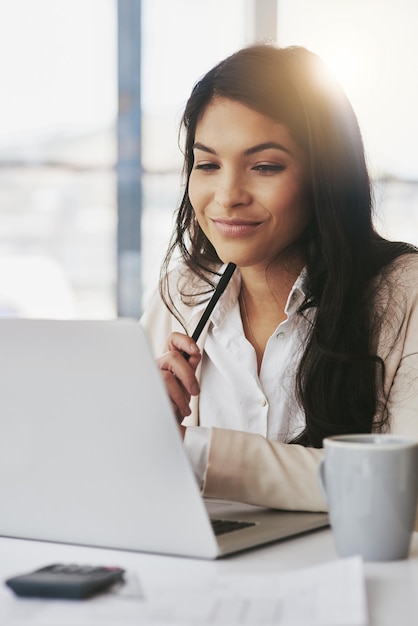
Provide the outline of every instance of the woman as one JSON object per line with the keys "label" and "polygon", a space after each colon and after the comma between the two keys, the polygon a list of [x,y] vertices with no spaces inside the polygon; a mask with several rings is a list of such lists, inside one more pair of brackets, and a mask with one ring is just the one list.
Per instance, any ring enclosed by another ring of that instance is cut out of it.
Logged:
{"label": "woman", "polygon": [[[324,437],[338,433],[381,432],[401,433],[418,437],[418,255],[411,245],[386,241],[375,232],[372,221],[370,184],[358,122],[346,97],[315,55],[300,47],[280,48],[259,44],[239,51],[212,68],[195,86],[185,109],[182,124],[185,134],[185,191],[177,215],[175,232],[162,269],[159,293],[154,295],[142,321],[150,337],[203,494],[284,509],[323,510],[326,506],[317,485],[317,466]],[[190,337],[218,279],[228,261],[238,266],[197,345]],[[174,254],[181,259],[171,268]]]}

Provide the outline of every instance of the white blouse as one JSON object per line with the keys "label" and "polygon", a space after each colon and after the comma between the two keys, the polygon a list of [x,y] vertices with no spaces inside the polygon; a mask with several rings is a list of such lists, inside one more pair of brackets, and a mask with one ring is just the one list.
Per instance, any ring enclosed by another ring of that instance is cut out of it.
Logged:
{"label": "white blouse", "polygon": [[299,316],[297,311],[305,297],[305,273],[302,272],[290,292],[285,309],[286,319],[280,323],[267,342],[259,375],[257,371],[256,352],[245,336],[238,301],[240,286],[239,274],[234,277],[211,316],[211,321],[204,347],[201,375],[201,391],[199,399],[199,427],[187,427],[185,445],[199,483],[202,484],[207,463],[211,427],[245,431],[283,442],[288,442],[304,429],[304,414],[295,397],[295,375],[314,312],[310,310]]}

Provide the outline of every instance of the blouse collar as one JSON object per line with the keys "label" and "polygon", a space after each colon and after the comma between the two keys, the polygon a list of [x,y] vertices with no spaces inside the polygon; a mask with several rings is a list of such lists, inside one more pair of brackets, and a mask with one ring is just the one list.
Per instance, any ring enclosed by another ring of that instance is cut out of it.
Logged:
{"label": "blouse collar", "polygon": [[[210,317],[211,322],[213,323],[214,327],[218,327],[236,304],[237,304],[241,288],[241,275],[238,268],[237,268],[231,278],[224,292],[220,298]],[[307,292],[307,271],[304,267],[295,282],[289,294],[285,308],[285,312],[288,317],[294,314],[305,300]],[[204,310],[207,303],[201,303],[195,309],[196,313]],[[224,264],[220,269],[219,273],[222,274],[226,267]]]}

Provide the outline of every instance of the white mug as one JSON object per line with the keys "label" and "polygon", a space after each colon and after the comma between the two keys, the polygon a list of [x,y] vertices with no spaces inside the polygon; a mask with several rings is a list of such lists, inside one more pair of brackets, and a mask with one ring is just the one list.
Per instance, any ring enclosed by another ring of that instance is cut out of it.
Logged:
{"label": "white mug", "polygon": [[400,436],[367,434],[334,436],[324,439],[324,456],[319,466],[318,476],[321,489],[328,504],[330,521],[338,554],[342,557],[360,555],[367,561],[386,561],[403,559],[408,556],[416,514],[418,483],[418,440]]}

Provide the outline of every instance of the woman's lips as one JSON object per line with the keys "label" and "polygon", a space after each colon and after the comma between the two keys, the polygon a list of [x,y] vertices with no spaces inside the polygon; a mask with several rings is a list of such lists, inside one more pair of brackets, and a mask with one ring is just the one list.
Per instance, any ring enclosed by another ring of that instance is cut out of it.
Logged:
{"label": "woman's lips", "polygon": [[261,222],[244,220],[234,220],[212,219],[212,221],[217,231],[221,234],[225,236],[232,237],[240,237],[250,235],[258,228]]}

